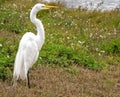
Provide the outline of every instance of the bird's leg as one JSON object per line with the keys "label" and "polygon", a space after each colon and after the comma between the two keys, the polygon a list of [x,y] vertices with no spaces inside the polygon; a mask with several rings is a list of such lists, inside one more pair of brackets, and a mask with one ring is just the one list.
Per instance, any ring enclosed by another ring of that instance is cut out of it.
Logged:
{"label": "bird's leg", "polygon": [[16,87],[17,85],[17,78],[13,77],[12,82],[13,87]]}
{"label": "bird's leg", "polygon": [[30,84],[29,75],[29,71],[28,69],[27,78],[27,84],[28,88],[30,88]]}

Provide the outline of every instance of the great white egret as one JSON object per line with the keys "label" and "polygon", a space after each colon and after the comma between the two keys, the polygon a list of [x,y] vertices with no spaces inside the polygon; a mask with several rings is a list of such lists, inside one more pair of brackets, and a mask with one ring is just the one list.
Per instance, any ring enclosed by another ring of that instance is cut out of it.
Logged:
{"label": "great white egret", "polygon": [[55,6],[47,6],[43,4],[38,3],[38,4],[35,5],[32,9],[30,13],[30,19],[32,23],[36,26],[37,30],[37,35],[36,35],[31,32],[29,32],[25,33],[20,41],[18,51],[16,55],[14,66],[13,79],[13,85],[15,84],[18,79],[22,79],[22,80],[26,79],[28,87],[30,88],[29,74],[29,70],[36,61],[38,58],[39,52],[44,43],[45,38],[45,34],[44,29],[42,22],[38,19],[36,17],[37,12],[44,9],[55,8],[57,7]]}

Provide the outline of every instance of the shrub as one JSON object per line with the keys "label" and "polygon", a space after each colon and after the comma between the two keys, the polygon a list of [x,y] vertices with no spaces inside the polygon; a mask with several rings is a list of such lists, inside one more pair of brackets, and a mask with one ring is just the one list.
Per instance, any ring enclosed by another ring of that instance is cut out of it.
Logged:
{"label": "shrub", "polygon": [[112,40],[108,42],[104,42],[102,48],[107,54],[115,54],[119,55],[120,53],[120,40],[119,39],[115,39],[113,40]]}

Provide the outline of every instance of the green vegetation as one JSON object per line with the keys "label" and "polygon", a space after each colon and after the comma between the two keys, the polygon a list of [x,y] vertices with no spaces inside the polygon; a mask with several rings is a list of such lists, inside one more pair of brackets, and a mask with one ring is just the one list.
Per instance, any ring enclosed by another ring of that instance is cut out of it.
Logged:
{"label": "green vegetation", "polygon": [[[46,41],[40,53],[39,60],[38,58],[37,64],[55,66],[59,66],[63,68],[70,68],[65,70],[71,71],[71,66],[76,64],[78,65],[87,67],[94,70],[103,69],[110,65],[119,65],[120,63],[120,15],[120,11],[119,10],[115,10],[110,12],[95,12],[97,11],[90,12],[86,11],[82,11],[78,9],[68,9],[60,7],[58,9],[42,11],[38,13],[38,18],[40,18],[43,22],[45,28],[46,36]],[[29,13],[31,8],[36,2],[30,1],[32,2],[24,1],[7,1],[0,4],[0,79],[4,80],[11,77],[12,76],[13,66],[15,57],[20,39],[22,36],[26,31],[30,31],[36,33],[36,31],[34,25],[30,22],[29,17]],[[59,5],[57,6],[61,6],[63,5]]]}

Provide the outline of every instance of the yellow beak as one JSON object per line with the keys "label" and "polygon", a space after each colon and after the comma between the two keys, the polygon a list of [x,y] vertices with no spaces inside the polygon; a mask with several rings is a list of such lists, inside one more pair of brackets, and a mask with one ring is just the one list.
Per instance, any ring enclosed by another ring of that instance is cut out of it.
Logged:
{"label": "yellow beak", "polygon": [[46,6],[48,5],[44,6],[44,8],[57,8],[57,6]]}

